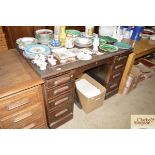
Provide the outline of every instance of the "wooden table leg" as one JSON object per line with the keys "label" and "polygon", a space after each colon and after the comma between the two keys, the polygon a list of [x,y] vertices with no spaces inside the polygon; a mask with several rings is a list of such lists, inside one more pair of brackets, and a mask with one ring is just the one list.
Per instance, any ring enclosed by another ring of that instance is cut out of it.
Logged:
{"label": "wooden table leg", "polygon": [[117,91],[121,94],[122,94],[126,83],[127,78],[129,74],[130,73],[135,60],[136,54],[135,53],[131,53],[128,58],[125,68],[121,81],[119,87],[119,91]]}

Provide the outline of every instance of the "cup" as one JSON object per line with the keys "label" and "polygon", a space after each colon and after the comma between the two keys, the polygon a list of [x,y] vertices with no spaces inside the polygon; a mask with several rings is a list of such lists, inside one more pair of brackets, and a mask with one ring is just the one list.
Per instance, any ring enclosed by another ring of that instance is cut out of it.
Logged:
{"label": "cup", "polygon": [[48,43],[53,37],[53,31],[48,29],[39,29],[41,30],[37,30],[35,33],[36,37],[40,43],[44,44],[48,44]]}

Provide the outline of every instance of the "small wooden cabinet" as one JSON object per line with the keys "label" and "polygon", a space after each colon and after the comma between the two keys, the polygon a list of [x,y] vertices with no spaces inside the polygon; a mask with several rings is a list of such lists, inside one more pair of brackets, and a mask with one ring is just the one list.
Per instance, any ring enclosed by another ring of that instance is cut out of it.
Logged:
{"label": "small wooden cabinet", "polygon": [[40,79],[30,66],[29,66],[24,58],[15,50],[10,50],[0,53],[0,106],[0,128],[5,129],[28,129],[47,128],[47,124],[46,119],[45,110],[41,86],[43,83],[42,79]]}

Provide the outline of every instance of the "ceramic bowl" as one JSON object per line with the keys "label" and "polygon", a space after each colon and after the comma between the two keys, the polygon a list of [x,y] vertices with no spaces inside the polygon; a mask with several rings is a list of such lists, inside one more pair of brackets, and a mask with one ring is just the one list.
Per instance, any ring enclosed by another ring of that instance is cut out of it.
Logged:
{"label": "ceramic bowl", "polygon": [[53,37],[53,31],[48,29],[39,29],[41,30],[37,30],[35,33],[36,37],[40,43],[44,44],[48,44]]}

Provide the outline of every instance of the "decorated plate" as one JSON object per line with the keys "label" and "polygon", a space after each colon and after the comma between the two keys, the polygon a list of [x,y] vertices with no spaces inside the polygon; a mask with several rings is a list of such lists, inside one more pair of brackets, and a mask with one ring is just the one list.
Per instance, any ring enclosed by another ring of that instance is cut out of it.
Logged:
{"label": "decorated plate", "polygon": [[88,47],[92,46],[92,39],[87,38],[83,38],[80,37],[76,38],[74,42],[76,46],[83,47]]}
{"label": "decorated plate", "polygon": [[32,37],[22,37],[24,38],[20,38],[16,40],[16,42],[18,45],[20,49],[24,49],[25,47],[29,45],[33,45],[38,43],[38,40]]}
{"label": "decorated plate", "polygon": [[113,43],[117,42],[117,39],[113,38],[109,36],[100,36],[99,38],[104,40],[108,43]]}
{"label": "decorated plate", "polygon": [[72,34],[74,38],[75,37],[79,37],[81,33],[80,31],[76,30],[66,30],[66,34]]}
{"label": "decorated plate", "polygon": [[101,44],[99,47],[101,50],[109,52],[114,52],[118,51],[118,47],[113,45],[107,44]]}
{"label": "decorated plate", "polygon": [[127,49],[131,48],[131,45],[126,43],[121,42],[117,42],[115,43],[114,44],[114,45],[121,49]]}
{"label": "decorated plate", "polygon": [[83,53],[79,53],[78,55],[77,53],[77,58],[80,60],[88,60],[92,59],[92,56],[89,54]]}

